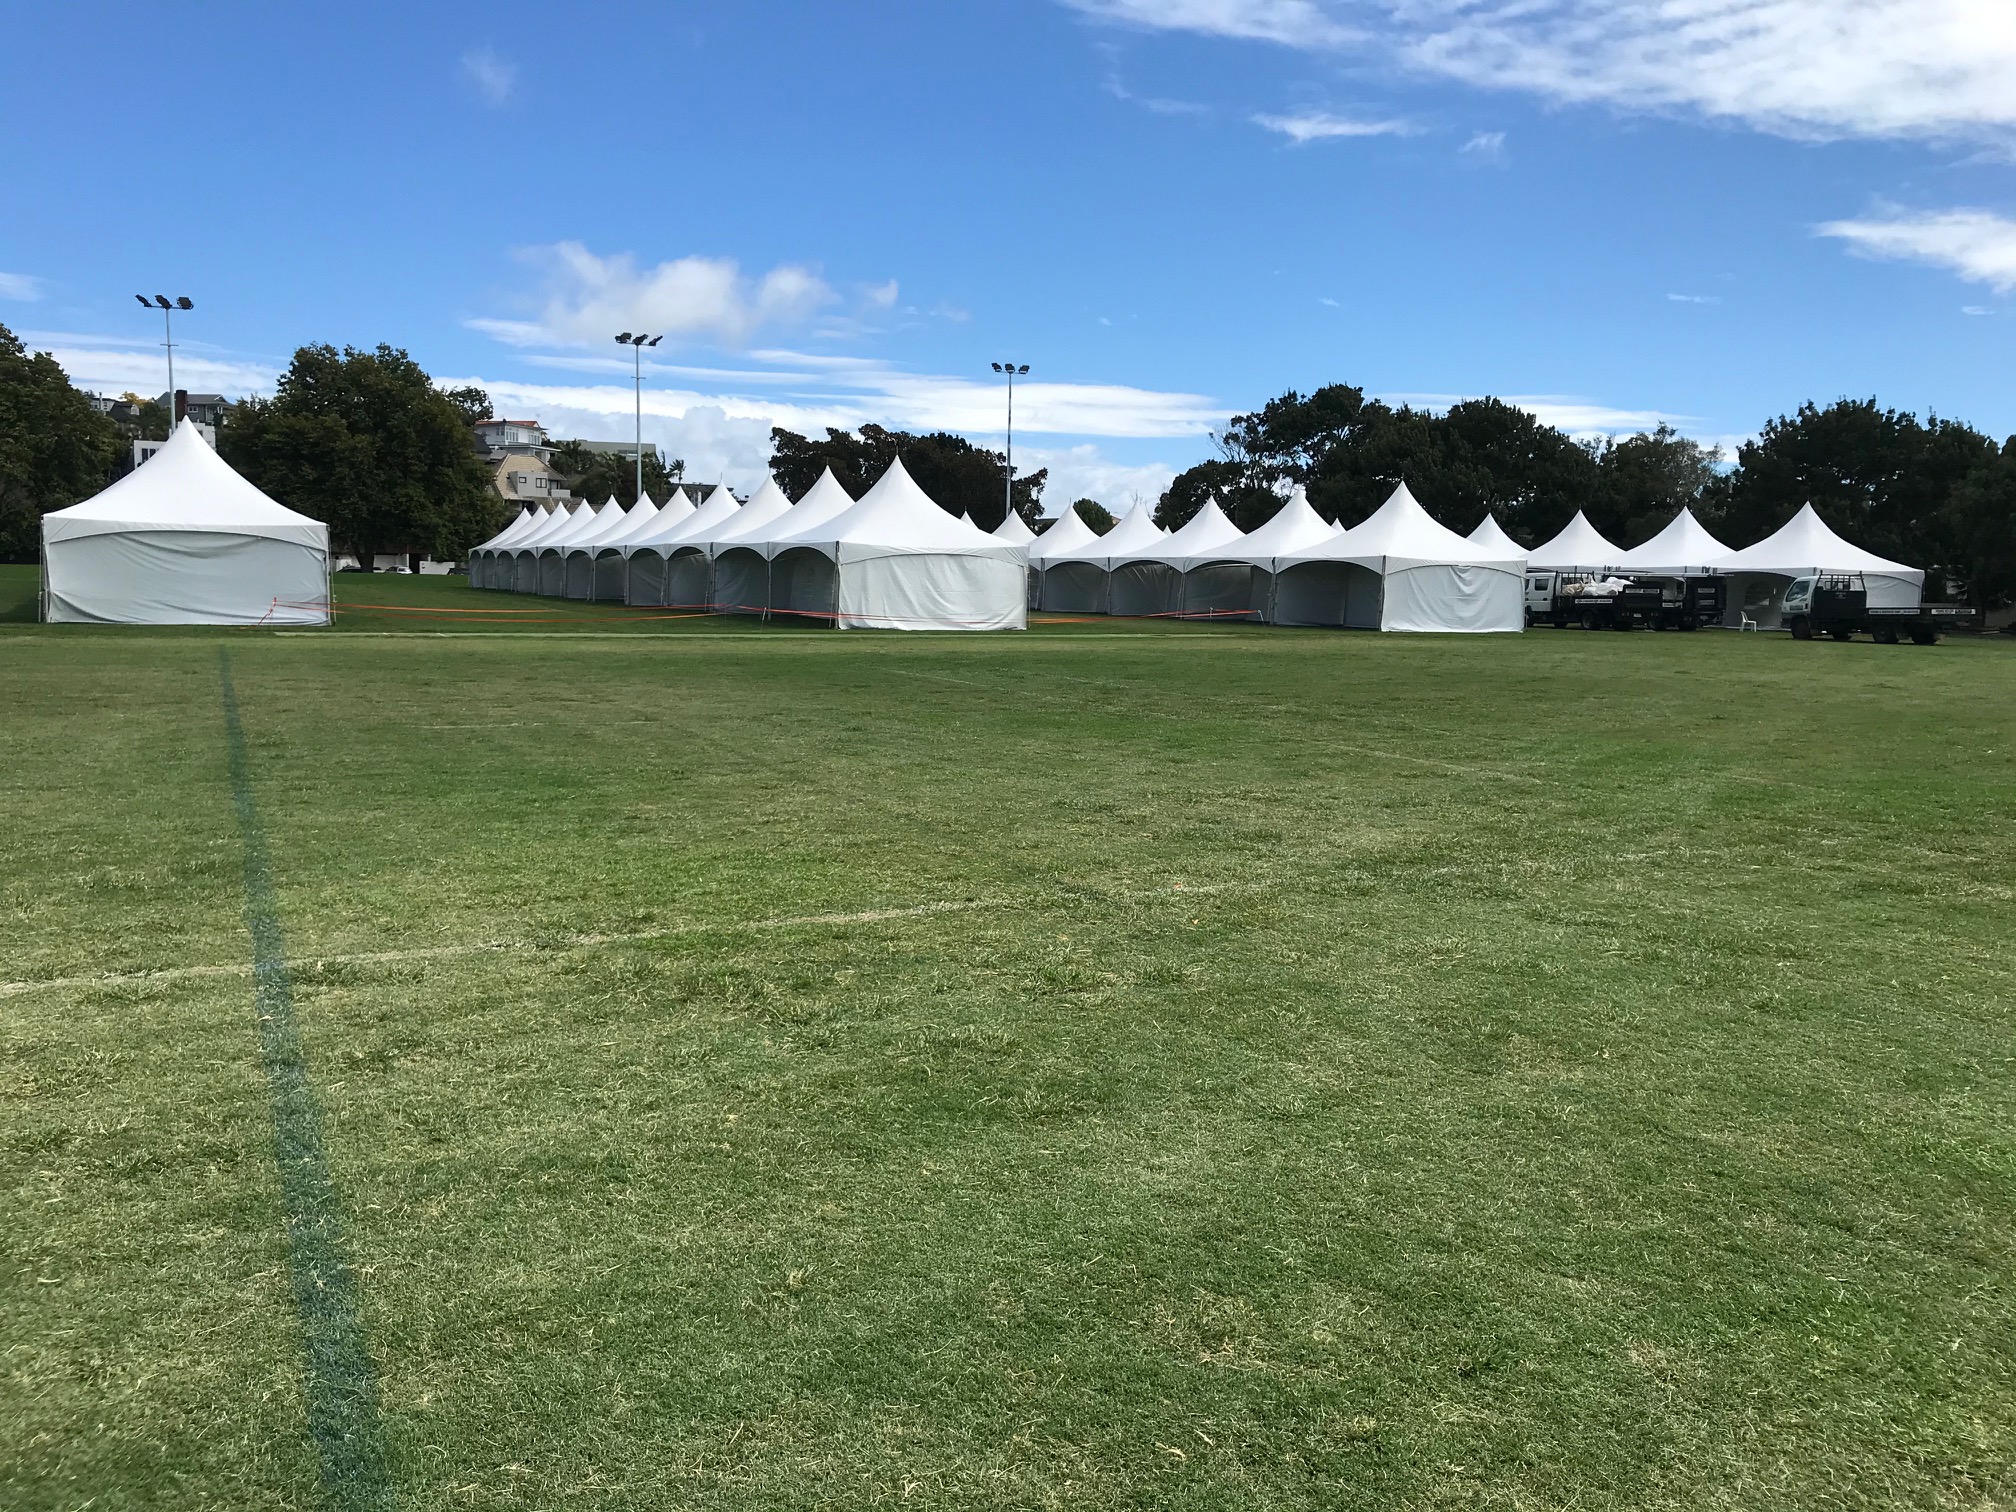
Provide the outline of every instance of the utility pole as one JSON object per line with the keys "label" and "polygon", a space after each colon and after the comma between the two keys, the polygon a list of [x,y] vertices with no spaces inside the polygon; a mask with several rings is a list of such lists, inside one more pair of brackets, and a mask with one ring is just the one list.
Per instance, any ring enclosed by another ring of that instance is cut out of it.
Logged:
{"label": "utility pole", "polygon": [[995,372],[1006,375],[1008,385],[1007,416],[1006,475],[1004,482],[1004,526],[1009,515],[1014,514],[1013,495],[1014,471],[1012,457],[1013,389],[1015,376],[1028,374],[1030,365],[994,362],[991,366]]}
{"label": "utility pole", "polygon": [[641,350],[646,346],[656,347],[663,335],[653,336],[626,332],[616,335],[615,340],[631,347],[633,351],[633,375],[635,387],[636,461],[636,494],[638,503],[645,498],[642,481],[641,403]]}

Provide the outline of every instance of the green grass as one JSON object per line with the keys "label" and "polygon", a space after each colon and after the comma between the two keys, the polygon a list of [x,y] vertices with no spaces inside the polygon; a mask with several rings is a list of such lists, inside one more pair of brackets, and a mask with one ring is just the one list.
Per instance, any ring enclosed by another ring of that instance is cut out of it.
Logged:
{"label": "green grass", "polygon": [[810,633],[503,598],[561,615],[543,635],[446,633],[397,609],[497,605],[457,581],[349,578],[334,633],[1,629],[0,984],[0,1022],[0,1507],[274,1507],[318,1504],[258,1034],[217,672],[228,646],[331,1165],[355,1257],[401,1508],[1552,1508],[2005,1507],[2016,1497],[2016,969],[2016,645],[1877,648],[1728,634],[1439,638],[1089,624],[992,637]]}

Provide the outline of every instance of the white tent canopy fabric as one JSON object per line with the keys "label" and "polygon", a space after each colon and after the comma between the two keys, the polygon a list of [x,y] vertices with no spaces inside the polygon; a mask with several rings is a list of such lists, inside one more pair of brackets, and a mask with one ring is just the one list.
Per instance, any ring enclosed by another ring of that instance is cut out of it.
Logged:
{"label": "white tent canopy fabric", "polygon": [[539,554],[547,543],[577,528],[593,511],[593,506],[584,501],[571,508],[564,506],[553,511],[540,526],[505,549],[504,571],[498,586],[520,593],[536,593],[539,589]]}
{"label": "white tent canopy fabric", "polygon": [[329,555],[327,525],[279,505],[219,458],[191,421],[182,421],[154,457],[92,498],[42,517],[44,618],[52,622],[89,623],[301,625],[329,623]]}
{"label": "white tent canopy fabric", "polygon": [[772,542],[768,607],[773,611],[829,618],[838,628],[940,629],[974,630],[1023,628],[1026,620],[1026,548],[995,539],[967,521],[951,515],[927,496],[897,459],[852,508]]}
{"label": "white tent canopy fabric", "polygon": [[1614,567],[1623,555],[1623,549],[1603,537],[1579,509],[1572,519],[1556,536],[1525,554],[1527,567],[1555,571],[1598,571]]}
{"label": "white tent canopy fabric", "polygon": [[537,585],[535,591],[543,596],[558,597],[565,595],[565,566],[567,549],[576,543],[592,537],[623,519],[623,509],[612,494],[600,508],[578,512],[568,528],[546,539],[537,547]]}
{"label": "white tent canopy fabric", "polygon": [[628,566],[624,596],[626,604],[697,607],[706,604],[708,574],[704,546],[711,535],[740,516],[741,502],[724,486],[717,486],[703,503],[674,518],[667,509],[657,527],[631,539],[624,548]]}
{"label": "white tent canopy fabric", "polygon": [[1337,535],[1337,527],[1316,513],[1303,488],[1299,484],[1268,522],[1220,547],[1191,554],[1182,560],[1184,613],[1214,617],[1265,612],[1271,596],[1273,559],[1309,549]]}
{"label": "white tent canopy fabric", "polygon": [[1711,564],[1729,555],[1729,549],[1702,527],[1689,508],[1683,507],[1671,522],[1643,544],[1624,552],[1614,565],[1622,572],[1667,577],[1704,575],[1711,570]]}
{"label": "white tent canopy fabric", "polygon": [[1027,545],[1036,539],[1035,534],[1019,514],[1011,510],[1006,515],[1002,523],[991,532],[994,538],[1016,544]]}
{"label": "white tent canopy fabric", "polygon": [[1477,546],[1496,549],[1511,554],[1526,555],[1525,550],[1503,530],[1492,513],[1487,512],[1482,521],[1466,538]]}
{"label": "white tent canopy fabric", "polygon": [[1185,589],[1192,561],[1215,552],[1234,549],[1245,536],[1223,513],[1215,498],[1207,498],[1203,506],[1177,530],[1124,555],[1108,559],[1108,613],[1126,616],[1180,615],[1187,612]]}
{"label": "white tent canopy fabric", "polygon": [[822,522],[832,520],[853,507],[855,500],[827,468],[795,505],[771,518],[713,533],[707,545],[712,567],[710,605],[718,612],[760,614],[766,612],[770,599],[771,576],[770,561],[776,541]]}
{"label": "white tent canopy fabric", "polygon": [[498,552],[537,527],[544,518],[544,511],[526,506],[503,530],[469,552],[467,559],[471,586],[486,588],[491,587],[495,574],[495,563]]}
{"label": "white tent canopy fabric", "polygon": [[1419,504],[1403,482],[1370,518],[1312,548],[1275,558],[1271,619],[1282,624],[1337,625],[1393,631],[1486,633],[1521,631],[1524,626],[1524,554],[1476,544],[1437,523]]}
{"label": "white tent canopy fabric", "polygon": [[628,510],[619,510],[614,517],[600,521],[594,529],[573,538],[563,547],[565,594],[570,598],[589,600],[621,596],[623,557],[609,544],[657,517],[659,510],[646,492]]}
{"label": "white tent canopy fabric", "polygon": [[1045,531],[1026,544],[1031,567],[1039,567],[1051,555],[1067,552],[1099,538],[1079,512],[1074,508],[1068,510]]}
{"label": "white tent canopy fabric", "polygon": [[1783,527],[1755,545],[1726,553],[1706,565],[1735,579],[1728,594],[1727,623],[1738,624],[1746,612],[1761,625],[1779,624],[1784,590],[1794,578],[1815,574],[1844,574],[1858,576],[1866,588],[1869,607],[1916,608],[1922,603],[1924,571],[1883,558],[1846,541],[1829,528],[1810,503],[1803,506]]}
{"label": "white tent canopy fabric", "polygon": [[1040,606],[1047,611],[1074,613],[1110,613],[1109,564],[1117,559],[1124,559],[1162,539],[1167,534],[1154,524],[1150,507],[1143,500],[1103,536],[1095,536],[1075,546],[1050,548],[1040,559],[1042,580],[1039,591]]}

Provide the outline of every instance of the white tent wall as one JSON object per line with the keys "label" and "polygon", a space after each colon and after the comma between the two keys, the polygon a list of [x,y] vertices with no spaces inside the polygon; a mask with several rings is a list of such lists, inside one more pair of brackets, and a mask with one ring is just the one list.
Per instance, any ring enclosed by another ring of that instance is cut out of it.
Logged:
{"label": "white tent wall", "polygon": [[51,623],[263,625],[325,625],[330,622],[328,558],[294,543],[232,533],[170,530],[111,533],[77,538],[44,547],[44,619]]}
{"label": "white tent wall", "polygon": [[150,461],[91,498],[42,517],[42,608],[50,622],[177,624],[327,624],[330,617],[328,530],[324,524],[276,503],[221,460],[193,424],[184,420]]}
{"label": "white tent wall", "polygon": [[716,613],[743,614],[763,614],[769,609],[770,564],[767,555],[756,546],[729,546],[713,557],[709,606]]}
{"label": "white tent wall", "polygon": [[1781,625],[1784,593],[1792,580],[1813,573],[1849,575],[1858,578],[1866,589],[1869,607],[1916,608],[1922,603],[1923,571],[1879,556],[1839,537],[1808,503],[1775,532],[1752,546],[1731,552],[1706,565],[1731,576],[1724,623],[1739,626],[1746,615],[1764,629]]}
{"label": "white tent wall", "polygon": [[1020,561],[961,554],[927,555],[876,555],[839,564],[838,623],[839,628],[1018,630],[1026,627],[1026,565]]}
{"label": "white tent wall", "polygon": [[1379,629],[1393,632],[1516,633],[1524,628],[1524,574],[1489,566],[1436,563],[1387,571],[1382,578],[1382,607]]}

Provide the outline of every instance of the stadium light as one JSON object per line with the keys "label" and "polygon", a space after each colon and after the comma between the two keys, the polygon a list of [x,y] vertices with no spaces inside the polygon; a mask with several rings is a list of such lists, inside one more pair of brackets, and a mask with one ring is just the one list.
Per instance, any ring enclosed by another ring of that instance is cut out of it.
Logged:
{"label": "stadium light", "polygon": [[143,294],[136,294],[136,300],[148,309],[159,308],[164,316],[164,347],[167,353],[168,383],[167,406],[169,414],[169,430],[171,437],[178,417],[174,413],[176,392],[173,367],[172,315],[175,310],[187,311],[193,309],[193,301],[186,296],[179,296],[172,302],[167,296],[158,294],[151,299]]}
{"label": "stadium light", "polygon": [[990,365],[995,373],[1005,375],[1008,383],[1007,420],[1006,474],[1004,482],[1005,508],[1003,525],[1014,511],[1013,500],[1013,486],[1014,472],[1012,458],[1013,392],[1015,377],[1029,374],[1029,364],[1021,364],[994,362]]}
{"label": "stadium light", "polygon": [[641,333],[633,334],[628,331],[615,335],[616,342],[630,346],[633,352],[633,377],[635,386],[636,424],[636,491],[638,502],[645,497],[642,482],[641,400],[641,349],[647,345],[655,347],[662,338]]}

